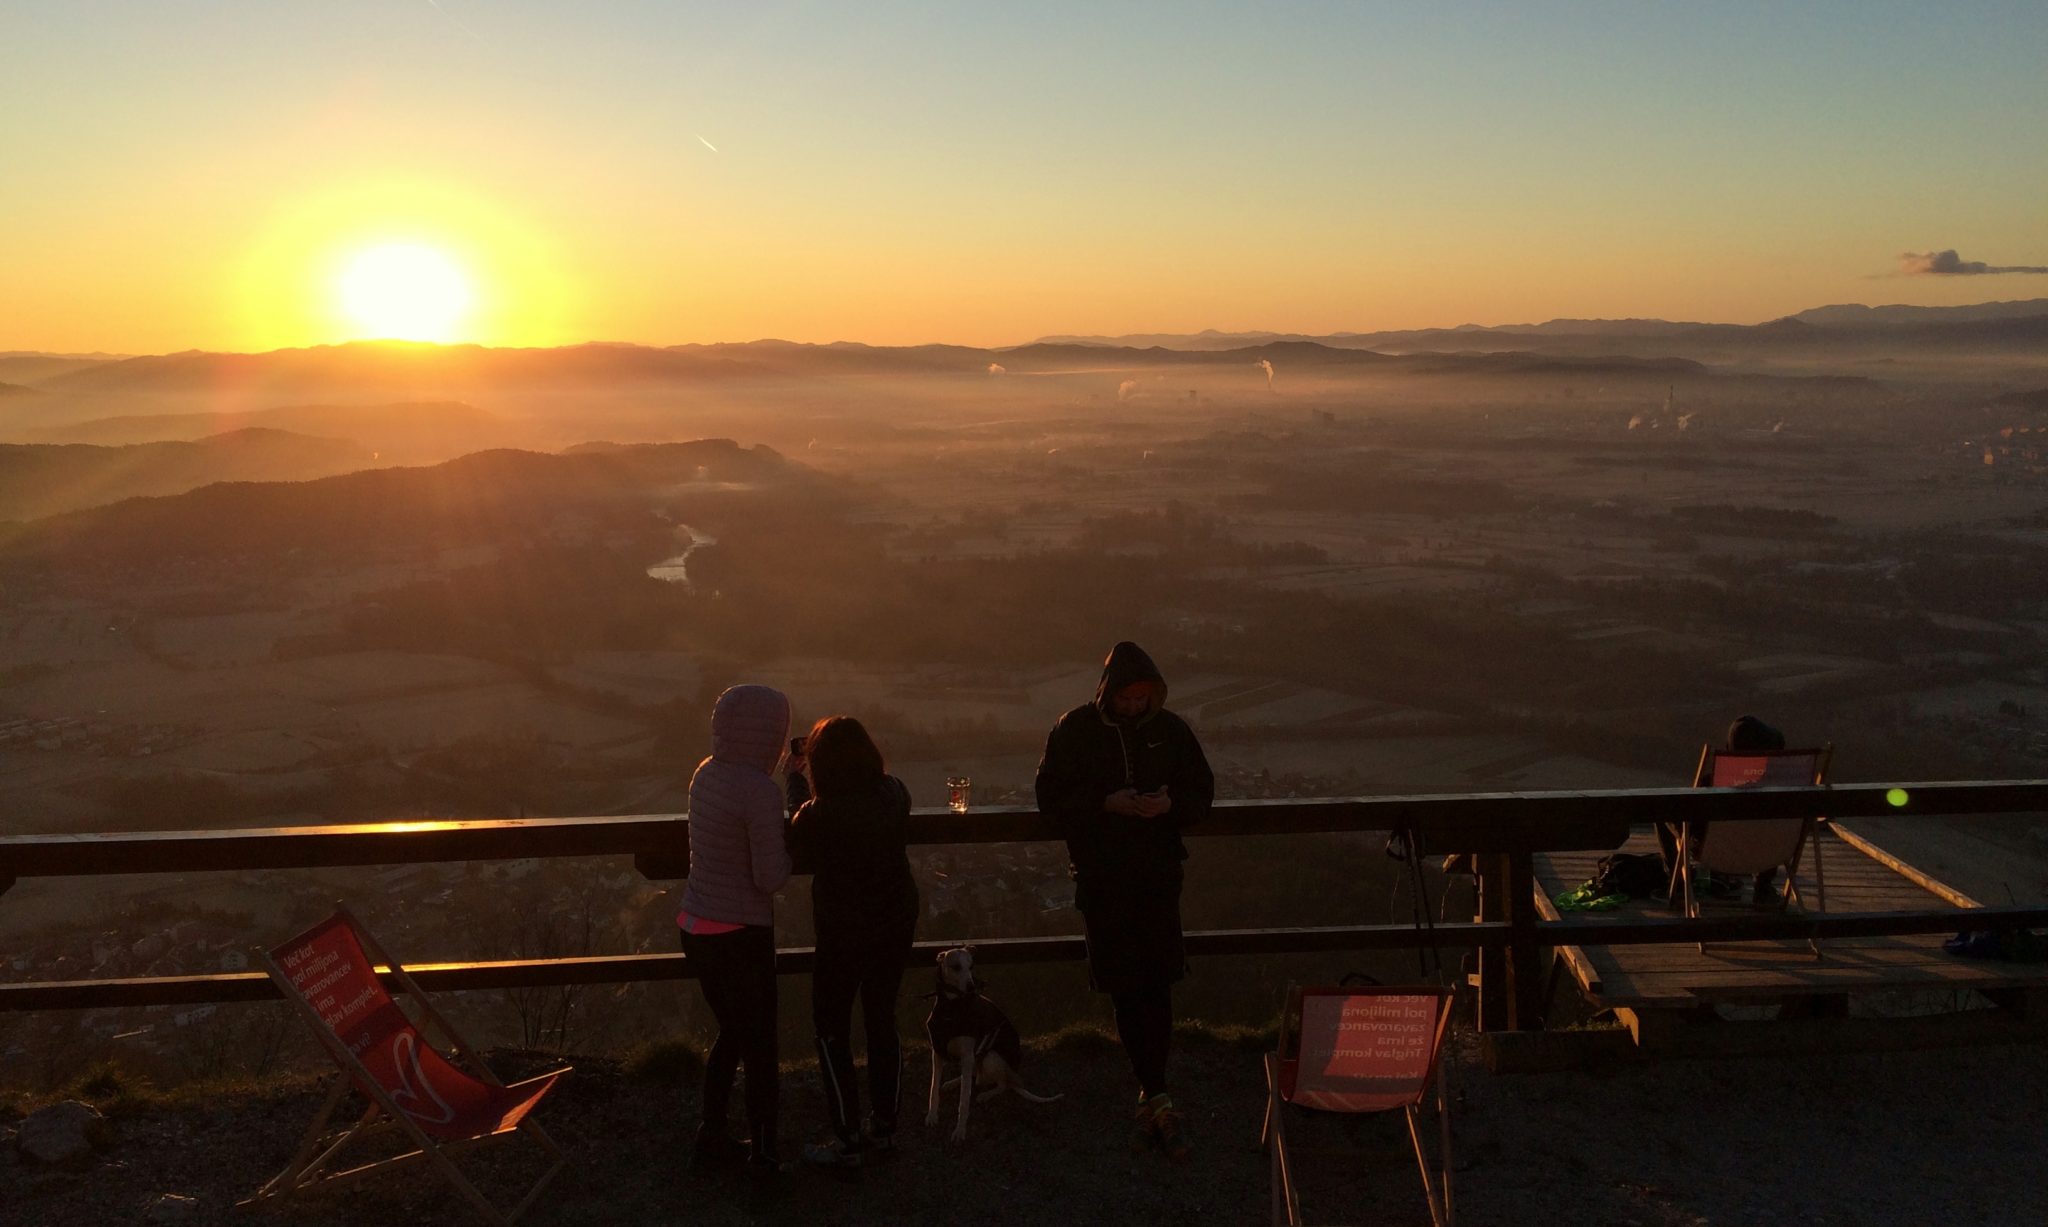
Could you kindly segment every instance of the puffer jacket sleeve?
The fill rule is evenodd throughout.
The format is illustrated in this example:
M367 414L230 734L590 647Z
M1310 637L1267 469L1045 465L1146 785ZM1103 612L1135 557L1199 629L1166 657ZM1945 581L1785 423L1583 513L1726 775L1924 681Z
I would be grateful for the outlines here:
M745 819L748 837L751 878L755 888L764 894L773 894L787 882L792 873L792 861L786 838L783 798L772 777L763 775L755 788L750 789Z

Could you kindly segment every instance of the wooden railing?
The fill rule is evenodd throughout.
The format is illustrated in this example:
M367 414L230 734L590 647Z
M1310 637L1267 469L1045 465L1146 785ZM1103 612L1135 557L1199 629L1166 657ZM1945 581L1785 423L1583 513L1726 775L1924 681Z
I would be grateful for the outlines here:
M1758 939L1849 937L1953 931L1956 910L1692 919L1544 922L1534 910L1533 853L1617 848L1634 824L1661 821L1725 822L1801 816L1988 815L2048 812L2048 779L1727 789L1682 788L1224 801L1190 836L1213 837L1372 831L1402 832L1413 855L1470 854L1478 877L1481 919L1435 926L1434 940L1444 948L1479 950L1481 1025L1514 1030L1541 1025L1544 947ZM391 823L244 830L0 836L0 893L22 878L305 868L629 854L647 878L680 878L688 862L688 821L681 815ZM263 974L0 983L0 1011L262 1000L276 995ZM451 990L688 978L692 971L679 954L632 954L560 959L427 964L408 968L425 988ZM1193 932L1188 951L1195 956L1408 948L1418 939L1406 924ZM924 808L911 817L910 840L923 845L1058 840L1055 825L1029 807L986 807L963 814ZM991 964L1079 959L1085 954L1079 936L976 939L977 958ZM1969 928L2006 929L2048 924L2048 907L1973 908ZM808 971L811 951L791 948L777 956L780 971ZM927 962L938 943L922 943L911 957Z

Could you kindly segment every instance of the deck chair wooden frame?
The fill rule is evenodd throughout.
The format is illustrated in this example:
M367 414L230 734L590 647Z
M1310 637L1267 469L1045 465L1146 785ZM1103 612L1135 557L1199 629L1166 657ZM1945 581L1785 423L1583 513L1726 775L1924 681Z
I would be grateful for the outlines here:
M333 916L277 949L282 951L338 923L349 931L371 965L388 968L387 976L414 1002L418 1017L408 1016L423 1042L429 1027L440 1034L439 1054L458 1070L491 1088L525 1100L514 1122L468 1137L436 1138L407 1112L340 1038L279 962L276 951L259 951L257 957L282 992L314 1030L323 1047L340 1067L323 1103L285 1168L236 1207L242 1209L277 1203L311 1189L329 1189L394 1170L424 1165L436 1171L488 1222L508 1227L522 1216L569 1162L567 1155L530 1112L568 1067L509 1085L500 1080L399 963L374 940L345 906L338 906ZM499 1208L452 1161L458 1154L517 1133L527 1134L555 1159L509 1210ZM328 1170L349 1146L395 1132L405 1135L414 1148L396 1156L335 1171ZM351 1088L361 1091L369 1103L354 1123L336 1132L329 1127Z
M1271 1219L1274 1224L1300 1225L1303 1221L1287 1124L1289 1110L1363 1113L1402 1110L1434 1227L1453 1227L1453 1156L1448 1077L1442 1067L1442 1049L1454 998L1454 989L1440 986L1374 986L1288 987L1276 1050L1264 1058L1268 1095L1260 1146L1271 1158ZM1301 1099L1307 1097L1291 1066L1301 1058L1304 1000L1318 997L1350 999L1373 998L1408 998L1419 1009L1426 1002L1433 1015L1406 1024L1409 1042L1427 1042L1426 1059L1420 1075L1394 1079L1355 1078L1353 1085L1383 1084L1361 1093L1331 1092L1323 1103L1305 1103L1289 1097L1290 1085ZM1424 1103L1432 1103L1437 1119L1439 1159L1433 1166L1425 1142Z
M1702 746L1692 787L1712 787L1717 763L1726 760L1808 760L1811 764L1810 778L1802 771L1802 782L1825 787L1833 751L1832 743L1816 748L1752 751L1717 750L1708 744ZM1804 852L1810 846L1813 852L1815 911L1825 913L1825 881L1819 827L1824 817L1810 815L1785 821L1798 823L1787 859L1783 862L1785 885L1779 908L1796 902L1803 910L1807 904L1797 888L1797 875ZM1702 914L1695 884L1693 826L1689 821L1680 823L1677 856L1668 893L1674 905L1682 904L1686 917L1696 919ZM1698 858L1706 868L1713 870L1713 844L1715 828L1710 824L1699 841ZM1819 942L1809 938L1808 946L1816 959L1823 957ZM1699 941L1696 946L1704 954L1708 943Z

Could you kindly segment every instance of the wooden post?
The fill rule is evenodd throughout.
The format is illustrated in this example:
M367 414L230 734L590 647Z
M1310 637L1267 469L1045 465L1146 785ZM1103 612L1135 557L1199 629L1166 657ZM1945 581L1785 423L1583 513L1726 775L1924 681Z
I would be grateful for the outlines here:
M1482 1032L1499 1031L1509 1027L1507 961L1504 950L1483 948L1478 953L1479 980L1478 991L1478 1029ZM1480 921L1500 921L1509 918L1504 894L1508 877L1508 856L1474 856Z
M674 831L662 827L658 833L663 837L656 846L648 847L636 852L634 858L635 868L643 878L654 881L682 879L687 876L689 865L688 819L677 819L668 824Z
M1506 955L1508 1010L1507 1029L1522 1031L1542 1029L1547 1003L1545 999L1547 980L1543 971L1538 943L1532 853L1521 851L1505 855L1505 917L1510 927L1510 942Z

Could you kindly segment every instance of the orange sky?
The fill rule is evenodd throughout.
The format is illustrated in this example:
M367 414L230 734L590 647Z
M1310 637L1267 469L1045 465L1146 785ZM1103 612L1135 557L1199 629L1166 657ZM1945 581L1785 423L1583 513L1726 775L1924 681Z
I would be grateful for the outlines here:
M724 14L629 2L581 16L547 4L374 3L340 6L139 6L113 17L70 3L21 4L0 132L0 350L159 352L186 348L257 349L355 339L417 312L402 284L382 311L343 302L343 272L369 248L409 245L460 271L467 308L439 337L502 345L754 339L1010 344L1047 334L1266 328L1315 332L1626 315L1754 322L1831 301L1963 303L2048 295L2043 275L1897 276L1899 252L1950 248L1995 267L2048 265L2048 153L2040 125L1999 120L2048 114L2048 18L2040 7L1813 4L1791 13L1562 8L1534 18L1506 5L1284 9L1249 24L1228 5L962 12L888 3L856 12L761 6Z

